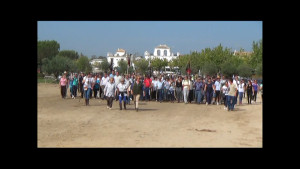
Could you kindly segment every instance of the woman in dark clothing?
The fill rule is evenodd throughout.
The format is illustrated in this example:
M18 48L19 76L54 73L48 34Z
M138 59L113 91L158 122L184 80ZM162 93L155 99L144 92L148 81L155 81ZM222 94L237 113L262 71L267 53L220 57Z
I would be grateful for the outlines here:
M208 83L205 85L206 99L206 105L211 104L211 102L213 94L213 82L212 84L211 79L208 79Z
M251 104L251 102L253 91L253 87L251 81L248 81L248 83L246 87L247 91L247 96L248 104Z
M134 103L136 111L138 111L138 104L140 96L140 94L143 90L142 89L142 85L143 85L141 81L140 82L140 78L141 77L137 76L132 88L131 93L134 97Z
M182 94L182 81L181 77L179 77L176 82L176 93L178 104L180 102Z

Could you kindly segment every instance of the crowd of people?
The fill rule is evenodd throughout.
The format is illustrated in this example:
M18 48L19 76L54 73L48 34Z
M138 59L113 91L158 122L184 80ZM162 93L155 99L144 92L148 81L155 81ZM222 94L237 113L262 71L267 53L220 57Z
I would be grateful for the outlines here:
M112 110L113 101L115 100L119 102L120 110L125 109L126 111L126 105L129 105L132 100L136 111L140 110L138 106L139 101L147 101L167 102L174 103L176 100L178 103L183 102L186 104L190 104L193 102L197 104L204 104L209 105L213 104L218 105L224 104L224 110L232 111L238 103L241 106L243 98L247 95L247 103L251 104L256 102L258 92L261 91L261 98L263 98L263 88L262 84L258 85L257 80L249 80L239 79L238 75L233 78L228 78L216 76L207 76L205 77L189 75L184 76L172 75L167 76L162 74L157 76L134 74L135 73L121 76L118 71L111 70L110 74L104 72L103 76L97 73L95 74L90 73L86 74L82 73L69 73L67 78L67 72L64 72L59 83L61 90L61 95L64 100L67 96L67 91L69 90L71 99L78 97L84 98L87 107L91 98L98 99L107 100L107 108ZM81 95L77 96L77 93L81 93Z

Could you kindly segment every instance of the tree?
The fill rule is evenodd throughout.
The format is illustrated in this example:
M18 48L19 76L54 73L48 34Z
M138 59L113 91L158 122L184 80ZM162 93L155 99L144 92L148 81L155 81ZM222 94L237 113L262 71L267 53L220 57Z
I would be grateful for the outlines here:
M105 72L105 71L109 71L110 67L110 63L108 62L106 58L105 58L98 67L100 69Z
M252 75L252 68L248 65L244 63L244 64L239 65L238 69L237 67L237 71L239 75L239 76L244 77L251 77Z
M159 71L166 66L168 66L168 62L167 59L164 58L163 60L158 58L155 58L151 60L151 65L154 70L158 70Z
M56 56L50 60L51 59L45 59L43 60L45 65L44 66L44 71L48 73L48 74L52 74L53 73L56 78L65 71L71 72L75 72L77 69L75 62L69 58L57 55L58 56Z
M217 74L218 70L216 65L212 62L206 62L203 67L202 72L207 75L213 76L213 75Z
M134 62L135 68L137 73L144 74L147 72L148 68L148 61L145 59L138 59L140 60L135 60Z
M120 74L125 74L127 71L127 64L128 66L127 61L121 60L119 61L118 62L118 66L119 64L118 70Z
M75 60L79 58L79 55L76 51L72 50L63 50L59 52L58 55L61 56L67 57L71 59L71 60Z
M51 60L54 57L59 53L60 45L58 42L53 40L51 41L45 40L47 41L38 41L38 48L37 46L38 54L38 68L41 69L42 65L42 60L45 58L47 58Z
M232 76L232 75L237 74L237 69L235 65L234 65L230 62L226 62L222 64L221 67L221 73L225 76L229 78L233 77Z
M90 63L89 64L89 60L87 56L80 56L78 60L77 61L77 66L79 71L83 71L83 72L87 73L92 71L92 67Z
M255 73L257 76L262 76L263 70L262 64L258 64L255 70L256 70Z
M250 61L249 61L252 67L252 68L256 68L259 64L262 64L262 40L261 40L257 42L255 42L253 41L252 47L253 53L251 55Z

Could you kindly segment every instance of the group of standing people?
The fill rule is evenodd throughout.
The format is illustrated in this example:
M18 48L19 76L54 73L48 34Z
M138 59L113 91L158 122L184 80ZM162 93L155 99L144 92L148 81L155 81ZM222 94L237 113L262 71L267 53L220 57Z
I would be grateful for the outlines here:
M107 99L107 108L112 109L113 100L119 101L120 110L125 109L127 104L130 104L130 101L133 100L136 111L138 111L138 100L144 100L149 101L153 100L161 102L165 101L174 103L175 99L178 103L182 101L186 104L191 103L194 101L198 104L202 103L207 105L214 104L218 105L224 103L224 109L229 110L227 111L233 110L239 99L239 104L242 104L243 96L245 99L245 93L247 93L247 100L250 105L252 101L256 102L257 94L260 88L262 95L262 84L258 87L257 80L252 81L250 79L247 83L243 80L239 80L237 76L231 80L231 78L227 79L223 76L212 77L208 76L204 78L191 76L178 76L174 75L166 76L162 75L149 77L149 75L144 76L132 74L123 76L119 75L119 72L113 70L109 75L105 71L103 77L99 74L94 74L88 73L86 76L83 72L78 75L77 73L71 74L67 79L65 71L60 81L61 94L62 98L66 98L68 85L70 89L70 97L74 99L77 97L77 91L81 92L81 98L85 98L86 105L89 105L89 100L94 93L94 98L103 99Z

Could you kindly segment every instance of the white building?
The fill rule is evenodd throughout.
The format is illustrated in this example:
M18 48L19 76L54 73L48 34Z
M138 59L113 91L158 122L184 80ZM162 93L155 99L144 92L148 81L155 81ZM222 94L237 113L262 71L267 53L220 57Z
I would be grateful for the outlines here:
M148 51L145 51L144 55L145 57L145 59L149 59L149 58L153 59L155 58L164 59L164 58L168 60L169 61L177 58L180 54L178 51L176 55L175 55L172 53L170 47L169 47L166 45L161 45L157 46L154 50L154 52L152 56Z
M113 55L111 54L113 53L108 52L107 55L107 60L109 63L113 62L113 66L114 68L119 66L118 63L121 60L127 61L127 59L128 55L124 49L118 48L117 52Z
M103 59L94 59L90 61L90 64L94 66L97 64L95 63L97 63L101 64L103 61Z

